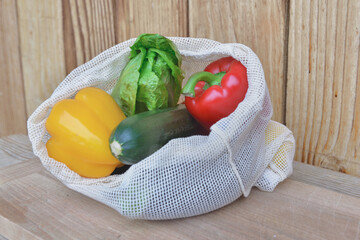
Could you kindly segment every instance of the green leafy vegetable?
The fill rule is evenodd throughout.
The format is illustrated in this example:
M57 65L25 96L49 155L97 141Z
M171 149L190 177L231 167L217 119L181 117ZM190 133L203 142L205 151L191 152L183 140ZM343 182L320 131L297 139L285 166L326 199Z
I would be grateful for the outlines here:
M141 34L131 47L130 60L122 72L120 77L112 93L113 97L126 115L130 116L140 112L176 106L180 95L182 81L184 77L181 68L182 59L180 54L174 43L168 39L158 34Z

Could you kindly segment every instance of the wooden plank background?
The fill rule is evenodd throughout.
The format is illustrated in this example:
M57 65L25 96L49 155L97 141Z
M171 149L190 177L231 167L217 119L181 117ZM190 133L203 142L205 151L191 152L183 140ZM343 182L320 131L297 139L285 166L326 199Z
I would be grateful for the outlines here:
M227 1L205 0L94 0L0 0L0 137L20 133L26 133L26 119L42 101L49 97L52 92L63 78L76 67L91 59L104 50L120 42L146 32L172 36L204 37L223 42L240 42L252 48L262 62L274 109L273 119L286 124L294 133L297 143L296 160L353 175L360 176L360 65L359 56L360 2L356 0L313 0L294 1L286 0L267 1L263 0L231 0Z
M286 124L295 134L297 146L296 159L311 164L355 175L360 176L360 77L359 73L360 63L359 59L360 1L356 0L340 1L328 1L317 0L313 1L291 1L290 8L289 38L286 111Z

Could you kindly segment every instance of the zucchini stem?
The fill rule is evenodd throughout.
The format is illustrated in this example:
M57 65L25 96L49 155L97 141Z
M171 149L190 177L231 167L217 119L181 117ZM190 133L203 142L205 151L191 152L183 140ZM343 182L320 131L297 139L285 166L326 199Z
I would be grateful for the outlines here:
M122 156L122 147L120 143L116 141L113 141L110 145L111 151L113 155L117 158L120 158L118 157Z

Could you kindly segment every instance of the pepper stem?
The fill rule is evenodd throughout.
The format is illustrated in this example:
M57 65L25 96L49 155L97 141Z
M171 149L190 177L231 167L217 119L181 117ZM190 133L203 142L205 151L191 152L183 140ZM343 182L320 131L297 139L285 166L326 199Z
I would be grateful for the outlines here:
M226 73L227 72L220 72L216 74L213 74L209 72L200 72L196 73L191 76L182 90L182 94L186 96L193 97L195 97L195 88L196 84L200 81L203 81L209 84L209 86L220 85L223 77Z

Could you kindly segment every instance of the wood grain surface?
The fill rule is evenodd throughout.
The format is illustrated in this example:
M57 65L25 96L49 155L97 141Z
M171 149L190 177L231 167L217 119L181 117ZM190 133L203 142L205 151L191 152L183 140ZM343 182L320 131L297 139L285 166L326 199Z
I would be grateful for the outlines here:
M308 239L359 239L360 233L360 199L340 192L335 192L322 187L319 179L316 186L311 184L311 177L309 183L303 183L307 178L302 172L296 177L302 181L289 179L278 185L274 192L268 193L253 189L248 198L242 197L227 206L213 212L196 217L167 221L154 221L130 220L122 216L114 210L98 202L67 188L47 172L29 148L31 144L23 134L0 139L0 153L7 150L11 146L11 153L5 157L6 161L14 164L0 168L0 234L9 239ZM329 182L332 177L326 174L327 170L303 164L297 163L293 173L296 174L299 164L307 173L312 172L322 177L323 183ZM354 189L360 189L358 178L338 173L346 176L348 185L354 184ZM0 163L5 159L0 155Z
M166 36L181 36L185 37L188 36L188 15L187 17L188 8L187 1L183 0L169 0L165 1L159 0L133 0L131 1L115 1L115 22L116 42L121 42L129 39L134 38L143 33L157 33Z
M360 63L359 59L360 17L360 2L356 0L350 0L346 2L340 1L291 1L290 10L288 76L286 108L286 124L294 133L297 145L296 159L303 162L359 176L360 172L360 80L359 69Z
M16 133L26 133L26 110L24 98L24 91L22 75L21 57L20 52L18 26L18 22L16 2L11 0L1 0L0 3L0 136L5 136Z
M297 181L302 182L328 189L338 192L347 194L355 197L360 198L360 177L357 177L342 173L310 165L298 161L293 163L294 172L289 178Z
M33 151L32 152L32 147L28 137L25 135L20 134L16 135L10 135L6 137L0 138L0 168L3 167L22 162L22 161L27 160L33 159L35 157Z
M237 1L233 0L229 1L203 0L189 0L189 33L190 37L201 37L213 39L222 42L235 42L244 44L251 48L257 55L262 63L274 110L273 120L280 122L284 122L285 104L285 81L286 51L287 47L286 43L287 1L266 1L262 0L248 1Z
M62 9L60 0L54 0L50 1L44 0L34 0L30 1L24 0L17 0L17 7L19 24L21 55L26 105L28 116L45 100L50 96L53 91L63 79L66 76L62 21Z
M66 73L68 73L78 66L90 60L103 51L115 45L114 11L114 1L110 0L90 1L92 0L62 0L62 6L65 55Z

